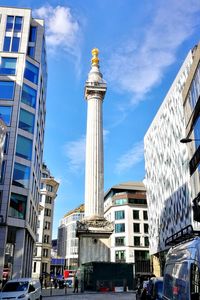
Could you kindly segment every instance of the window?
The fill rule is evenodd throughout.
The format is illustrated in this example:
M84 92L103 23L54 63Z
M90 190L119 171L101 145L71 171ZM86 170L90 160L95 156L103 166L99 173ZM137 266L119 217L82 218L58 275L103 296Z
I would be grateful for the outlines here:
M34 274L36 271L36 267L37 263L35 261L34 264L33 270ZM37 248L36 247L36 249L37 249ZM36 255L35 254L35 256L36 256Z
M123 223L118 223L120 224L115 224L115 233L125 232L125 224Z
M139 220L139 210L133 210L133 219Z
M0 81L0 99L5 100L13 100L14 92L14 82L12 81Z
M49 243L49 235L44 235L43 242L45 243Z
M148 224L144 224L144 233L148 233Z
M148 237L144 237L144 241L145 247L149 247L149 238Z
M47 191L52 192L53 192L53 186L47 184L46 187Z
M52 197L48 196L46 196L45 201L45 203L51 204L52 202Z
M139 205L137 204L142 205L146 205L147 203L146 199L130 199L127 201L131 204L136 204Z
M115 214L115 220L122 219L126 218L125 217L125 213L122 209L121 211L116 211Z
M165 281L164 288L164 293L163 295L168 299L178 299L191 299L189 295L190 288L189 285L189 271L188 262L178 263L178 262L174 264L173 263L165 265L165 270L164 283Z
M38 75L39 71L38 67L34 65L27 61L26 62L26 66L25 70L24 77L35 84L39 83L38 82Z
M143 218L144 220L148 220L148 216L147 211L143 211Z
M27 53L30 57L34 58L35 54L35 47L31 46L28 47L28 52Z
M134 223L133 226L133 230L135 233L139 233L140 231L140 224L138 223Z
M116 237L115 240L115 246L124 246L125 244L125 237Z
M135 236L134 239L134 246L140 246L140 237L139 236Z
M22 26L22 22L23 18L19 16L16 16L15 18L14 31L17 32L21 31Z
M34 108L36 107L36 98L37 94L36 90L32 89L32 88L25 84L23 84L22 92L21 101L22 102Z
M115 202L116 205L122 205L127 203L127 199L126 198L124 199L116 199Z
M20 109L19 125L19 129L20 128L31 133L35 132L34 131L34 122L35 118L34 114L31 113L23 109Z
M4 44L3 51L7 52L10 51L11 39L11 37L9 36L5 36L4 40Z
M12 31L14 22L14 16L7 16L6 31Z
M7 126L10 126L11 121L12 107L10 106L0 106L0 117L4 122Z
M15 163L14 168L13 179L12 184L16 186L18 186L24 188L28 188L29 184L30 174L30 168L27 166L17 163Z
M125 250L117 250L119 251L115 251L115 261L118 262L125 262Z
M45 209L44 214L45 216L49 216L50 218L51 214L51 210L46 208Z
M16 58L2 57L0 59L0 75L15 75L16 69L16 63L17 59ZM14 87L14 82L13 85Z
M32 152L32 140L29 139L20 135L19 134L17 138L16 155L17 155L25 159L31 160Z
M0 184L3 184L5 171L5 163L6 165L5 160L3 160L0 170L1 170L0 175Z
M33 26L30 27L29 42L36 42L36 39L37 27Z
M8 143L9 137L9 133L7 132L5 137L4 148L4 154L7 154L8 150ZM1 107L0 109L1 111Z
M14 52L18 52L19 48L19 45L20 39L21 38L17 37L14 36L12 40L12 44L11 51Z
M43 257L48 257L48 249L43 249Z
M45 224L44 229L49 230L50 230L51 223L47 221L45 221Z
M26 196L19 194L11 193L10 203L9 212L9 216L12 217L21 219L25 219L26 208L27 198Z

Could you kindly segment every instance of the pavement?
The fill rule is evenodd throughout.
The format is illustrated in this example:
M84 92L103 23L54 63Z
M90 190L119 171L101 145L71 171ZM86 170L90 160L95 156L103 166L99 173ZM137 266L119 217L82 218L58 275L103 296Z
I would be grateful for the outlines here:
M130 300L135 300L136 298L135 292L131 291L125 292L89 292L85 291L84 293L73 293L73 289L66 289L68 290L62 289L51 289L53 290L47 289L43 289L42 292L43 298L41 299L52 300L80 300Z

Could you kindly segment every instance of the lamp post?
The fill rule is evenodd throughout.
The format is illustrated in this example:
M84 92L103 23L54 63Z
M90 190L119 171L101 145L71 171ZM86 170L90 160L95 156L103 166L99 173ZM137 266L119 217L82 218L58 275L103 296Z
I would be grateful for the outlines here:
M200 141L200 139L194 139L188 138L184 138L179 141L182 143L189 143L193 141Z

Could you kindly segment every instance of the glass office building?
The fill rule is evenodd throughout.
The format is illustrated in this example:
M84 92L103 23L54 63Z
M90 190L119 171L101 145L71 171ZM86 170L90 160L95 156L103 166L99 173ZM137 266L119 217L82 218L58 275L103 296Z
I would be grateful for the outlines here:
M47 76L45 46L44 21L32 18L31 9L24 9L4 7L0 7L0 117L7 126L6 142L4 148L4 156L0 186L0 237L1 241L0 246L0 279L2 276L2 272L6 270L8 277L27 277L31 276L32 268L32 261L34 244L36 239L36 232L38 213L40 198L40 183L42 163L45 121L46 107L45 109Z

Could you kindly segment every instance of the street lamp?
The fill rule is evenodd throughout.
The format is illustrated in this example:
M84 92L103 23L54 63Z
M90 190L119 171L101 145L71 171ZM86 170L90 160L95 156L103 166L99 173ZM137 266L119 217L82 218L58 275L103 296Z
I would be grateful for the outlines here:
M184 138L179 141L182 143L188 143L194 141L200 141L200 139L194 139L188 138Z

